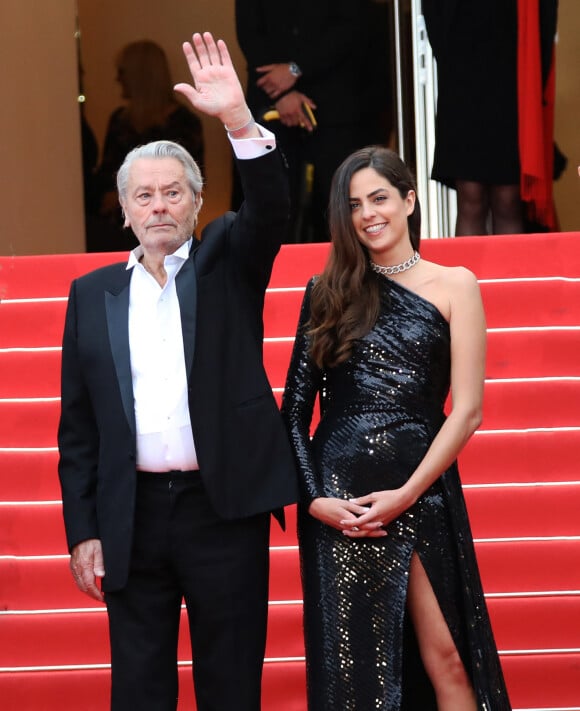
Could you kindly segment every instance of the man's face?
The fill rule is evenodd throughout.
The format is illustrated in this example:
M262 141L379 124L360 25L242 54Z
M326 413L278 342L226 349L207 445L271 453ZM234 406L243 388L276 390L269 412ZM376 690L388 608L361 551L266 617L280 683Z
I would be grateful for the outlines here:
M185 169L176 158L139 158L134 161L129 172L126 197L121 203L125 214L125 226L130 226L146 253L171 254L190 238L193 232L201 204L201 196L194 197L185 175Z

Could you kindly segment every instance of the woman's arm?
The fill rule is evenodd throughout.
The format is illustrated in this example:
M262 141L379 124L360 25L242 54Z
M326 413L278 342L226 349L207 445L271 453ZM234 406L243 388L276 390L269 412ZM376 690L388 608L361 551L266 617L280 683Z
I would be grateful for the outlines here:
M310 301L312 288L315 280L313 277L307 285L301 308L298 325L282 401L281 413L287 430L298 468L301 485L302 497L304 501L310 501L319 496L323 495L313 458L310 437L310 431L315 403L322 379L322 373L313 362L309 354L310 339L307 332L310 315Z
M309 513L320 521L342 531L341 519L347 518L353 522L357 520L357 516L365 512L366 508L346 500L325 496L313 457L310 436L310 430L316 397L322 386L322 372L313 362L309 353L310 340L307 333L308 324L310 317L310 300L314 279L308 284L303 302L282 404L282 415L287 428L298 469L302 495L302 502L308 505ZM373 525L367 535L380 536L386 534L382 531L377 531L377 526Z

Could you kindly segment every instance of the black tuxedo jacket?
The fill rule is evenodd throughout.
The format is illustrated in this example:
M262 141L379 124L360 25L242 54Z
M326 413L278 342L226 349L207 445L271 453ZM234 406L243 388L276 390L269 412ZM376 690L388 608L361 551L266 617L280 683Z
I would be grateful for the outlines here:
M216 512L226 520L278 509L297 500L297 482L293 457L262 361L263 333L262 313L265 291L286 225L288 210L287 189L278 150L263 157L238 162L247 200L236 215L230 212L208 225L175 279L182 323L191 422L202 478ZM101 268L72 282L64 330L62 361L62 405L58 436L60 453L59 470L68 547L90 538L102 540L106 573L102 589L117 590L126 583L132 540L136 478L136 432L129 347L128 311L131 271L123 263Z

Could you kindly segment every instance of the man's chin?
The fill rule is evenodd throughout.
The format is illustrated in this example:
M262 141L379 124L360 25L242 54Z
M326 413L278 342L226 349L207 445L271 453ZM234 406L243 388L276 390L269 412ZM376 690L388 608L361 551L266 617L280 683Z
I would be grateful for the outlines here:
M151 225L146 228L148 231L161 232L168 232L172 231L175 232L177 226L166 224Z

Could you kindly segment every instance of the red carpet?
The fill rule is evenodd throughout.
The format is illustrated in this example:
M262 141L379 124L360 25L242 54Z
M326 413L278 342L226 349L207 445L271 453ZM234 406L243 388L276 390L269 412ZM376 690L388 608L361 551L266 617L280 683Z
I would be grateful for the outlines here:
M461 457L460 466L490 611L514 710L580 711L580 334L580 233L425 241L422 256L447 264L462 264L474 270L480 281L489 324L484 422ZM108 643L104 609L77 592L69 574L56 473L56 430L59 408L60 341L70 279L125 255L106 254L0 258L0 709L6 711L102 711L108 707ZM301 599L293 508L287 534L273 528L270 622L264 677L264 711L305 711L303 645L301 631ZM275 265L266 304L265 358L274 391L280 399L303 289L308 277L322 268L328 245L294 245L284 247ZM194 708L189 641L184 633L180 647L181 711Z

